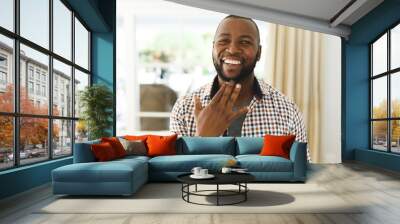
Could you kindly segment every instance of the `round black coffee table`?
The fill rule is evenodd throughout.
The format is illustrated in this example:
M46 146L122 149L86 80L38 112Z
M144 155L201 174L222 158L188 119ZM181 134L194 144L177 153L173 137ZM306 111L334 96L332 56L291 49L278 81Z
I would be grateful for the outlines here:
M211 179L194 179L190 177L191 173L186 174L178 175L177 180L183 184L181 189L182 193L182 199L187 202L190 203L202 205L217 205L217 206L238 204L247 200L247 193L249 190L246 184L255 180L255 178L253 175L246 173L230 173L226 174L218 173L213 174L215 177ZM216 204L207 204L197 203L190 200L190 196L216 197ZM221 197L231 197L234 196L241 196L239 200L229 203L220 203ZM216 185L216 190L198 190L196 185ZM220 189L220 185L234 185L238 186L237 190L226 190ZM196 186L194 191L190 191L190 186L194 186L192 185ZM206 194L204 193L215 192L215 194Z

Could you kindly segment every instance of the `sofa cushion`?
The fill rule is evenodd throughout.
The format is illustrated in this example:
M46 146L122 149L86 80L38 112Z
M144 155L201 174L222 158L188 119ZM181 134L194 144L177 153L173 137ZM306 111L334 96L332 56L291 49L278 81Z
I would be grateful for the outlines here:
M253 154L259 154L263 146L263 137L238 137L236 138L237 146L236 151L236 155Z
M233 137L181 137L177 142L177 154L193 155L206 154L216 154L235 155L235 142Z
M128 182L132 181L133 173L143 172L144 173L139 175L148 175L142 171L148 171L143 167L147 166L146 162L140 160L132 159L130 161L124 160L119 160L104 162L80 163L72 164L60 167L52 171L53 181L64 182Z
M282 157L272 156L249 155L239 155L235 157L238 161L241 168L247 168L249 172L292 172L293 170L293 163L289 160Z
M126 157L115 160L112 161L115 162L125 162L129 163L136 160L138 161L149 162L147 161L151 158L146 156L133 155L129 155L131 156L126 156Z
M149 160L149 170L153 172L156 171L171 172L169 171L180 172L191 172L192 167L202 167L208 169L212 172L218 171L226 164L229 159L236 159L230 155L220 155L210 154L208 155L183 155L167 156L163 156L155 157Z

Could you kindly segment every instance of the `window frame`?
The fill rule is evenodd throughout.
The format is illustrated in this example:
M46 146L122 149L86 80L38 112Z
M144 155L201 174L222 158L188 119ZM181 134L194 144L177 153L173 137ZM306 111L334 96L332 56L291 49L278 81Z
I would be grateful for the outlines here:
M392 117L392 111L391 86L391 82L392 76L399 72L400 72L400 67L391 69L391 30L396 27L400 25L400 21L398 21L392 25L368 44L369 48L369 100L369 148L370 150L384 152L394 154L400 154L400 152L392 152L392 121L400 121L400 117ZM373 118L373 81L377 79L382 77L386 77L387 95L387 102L386 109L387 111L386 118ZM387 56L387 60L386 71L382 73L374 75L373 72L373 44L386 34L387 36L387 50L386 54ZM374 148L373 137L373 121L386 121L387 130L386 131L387 138L386 139L386 151L380 150Z
M67 59L53 51L53 33L54 31L53 26L54 22L53 13L53 0L48 0L49 6L49 45L48 49L27 39L20 35L20 0L14 0L13 3L14 16L13 21L14 30L12 31L0 26L0 34L13 40L13 62L11 71L13 76L14 83L14 108L13 112L4 112L0 111L0 116L8 117L12 117L13 121L13 166L0 168L0 172L40 163L56 159L60 159L73 156L75 139L75 124L80 118L75 116L75 110L72 106L70 116L59 116L53 115L53 58L71 67L71 84L75 83L75 69L87 74L89 78L88 86L92 86L91 55L91 41L92 31L79 15L72 8L65 0L59 0L67 9L71 11L71 17L69 22L71 23L71 58ZM45 87L45 93L48 98L48 111L46 115L21 113L20 110L20 63L20 45L22 44L48 56L48 72L47 77L48 81ZM21 164L20 153L20 118L43 118L47 119L48 125L47 145L48 155L41 160L37 162ZM53 123L58 120L71 121L71 153L67 155L57 156L53 155L54 150L53 143ZM75 18L79 21L88 32L88 70L75 63ZM34 85L42 82L41 76L43 71L39 72L39 80L36 80L36 74L37 70L33 67L33 79L31 79L29 71L26 74L26 81L33 81ZM71 93L75 96L75 89L73 84L71 88ZM75 101L75 97L72 97L71 104L74 105ZM27 72L31 67L27 63ZM42 97L41 90L38 96Z

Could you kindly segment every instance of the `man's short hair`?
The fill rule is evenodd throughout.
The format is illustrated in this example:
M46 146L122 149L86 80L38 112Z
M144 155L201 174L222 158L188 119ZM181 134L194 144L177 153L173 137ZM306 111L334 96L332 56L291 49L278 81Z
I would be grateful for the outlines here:
M221 20L221 21L217 28L218 31L219 27L219 26L222 22L223 21L227 19L232 18L247 20L251 22L255 27L257 31L257 40L260 45L260 34L259 29L257 25L253 19L246 17L239 16L235 15L229 15L225 17Z

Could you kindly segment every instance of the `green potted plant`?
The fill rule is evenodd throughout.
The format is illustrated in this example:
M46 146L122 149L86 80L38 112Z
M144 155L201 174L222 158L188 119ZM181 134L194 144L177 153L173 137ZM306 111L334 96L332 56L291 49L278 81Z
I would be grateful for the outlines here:
M89 140L97 139L103 137L110 136L109 132L107 131L112 125L113 95L109 88L104 85L100 84L96 84L87 87L82 91L80 92L79 105L81 107L82 111L81 117L84 123L87 128Z

